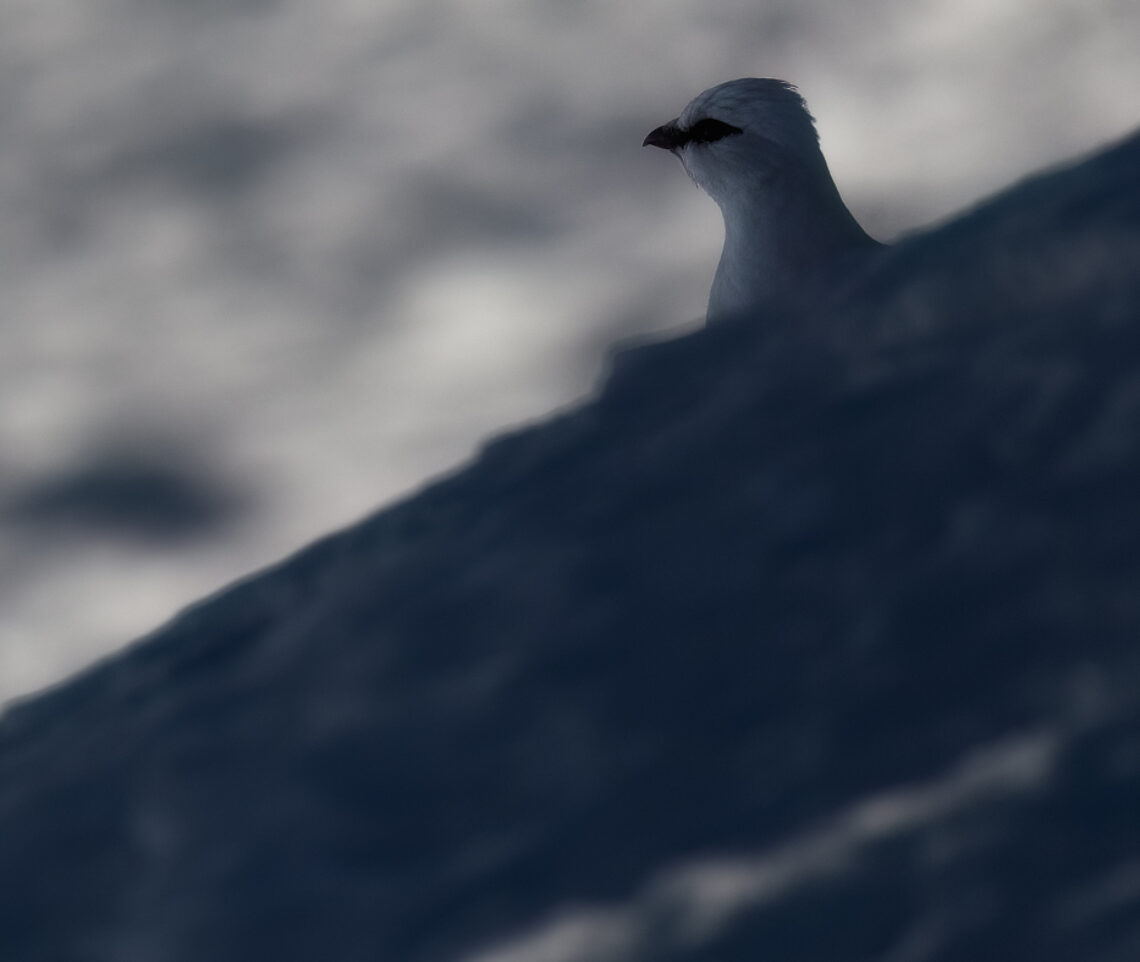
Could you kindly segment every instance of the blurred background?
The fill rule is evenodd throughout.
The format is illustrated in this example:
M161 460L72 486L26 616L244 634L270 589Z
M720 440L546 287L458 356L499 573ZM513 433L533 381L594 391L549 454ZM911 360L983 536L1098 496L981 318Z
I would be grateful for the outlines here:
M707 86L739 76L777 76L797 82L818 120L825 153L847 202L869 231L886 241L944 218L1034 170L1084 154L1140 125L1140 6L1132 0L770 0L662 0L616 4L592 0L196 0L0 0L0 703L53 682L156 627L181 607L386 503L468 458L487 434L536 418L589 392L615 339L688 326L700 316L720 245L720 216L665 153L641 150L642 137Z

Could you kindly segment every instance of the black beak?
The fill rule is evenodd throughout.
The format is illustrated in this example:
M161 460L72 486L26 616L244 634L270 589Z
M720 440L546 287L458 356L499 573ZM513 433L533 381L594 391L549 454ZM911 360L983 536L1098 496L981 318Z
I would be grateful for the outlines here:
M653 146L672 151L682 147L690 139L688 133L682 130L676 125L676 121L672 121L653 130L648 134L643 142L643 146Z

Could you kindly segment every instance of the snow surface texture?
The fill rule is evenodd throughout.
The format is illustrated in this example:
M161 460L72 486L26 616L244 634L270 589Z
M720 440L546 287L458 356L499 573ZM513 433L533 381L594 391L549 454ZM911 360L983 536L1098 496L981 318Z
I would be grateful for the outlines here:
M887 251L874 273L828 308L767 312L617 354L595 401L489 445L468 469L188 611L144 643L59 689L11 709L0 724L0 958L8 962L246 962L250 959L431 962L587 962L655 960L1130 962L1140 955L1140 510L1140 136L1078 167L1029 182L949 226Z
M0 0L0 702L52 681L156 626L173 610L346 524L471 456L481 438L582 396L596 380L603 348L617 337L696 322L702 312L723 233L716 209L680 179L671 158L647 156L639 140L697 91L728 78L761 74L795 79L811 103L838 186L862 224L882 240L954 213L1024 174L1120 137L1138 122L1140 5L1131 0L769 0L759 4L728 0L225 0Z

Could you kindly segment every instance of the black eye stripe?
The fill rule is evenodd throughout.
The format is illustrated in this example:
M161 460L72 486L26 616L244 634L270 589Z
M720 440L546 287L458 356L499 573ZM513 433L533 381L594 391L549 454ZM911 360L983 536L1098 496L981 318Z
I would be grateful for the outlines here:
M688 140L697 143L711 143L729 136L742 133L740 128L712 118L704 118L693 124L686 132Z

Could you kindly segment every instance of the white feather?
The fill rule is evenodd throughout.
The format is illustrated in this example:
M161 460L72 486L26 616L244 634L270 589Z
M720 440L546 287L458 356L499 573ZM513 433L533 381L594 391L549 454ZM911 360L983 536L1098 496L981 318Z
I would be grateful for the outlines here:
M692 180L718 203L725 221L725 243L709 297L709 321L747 309L771 298L791 295L818 281L833 266L881 246L865 233L843 203L820 149L814 122L802 98L789 83L770 79L741 79L707 89L686 106L679 118L650 135L645 142L668 147L679 157ZM686 139L686 133L705 120L719 121L740 131L711 142ZM653 137L665 130L675 133L678 143L671 145Z

